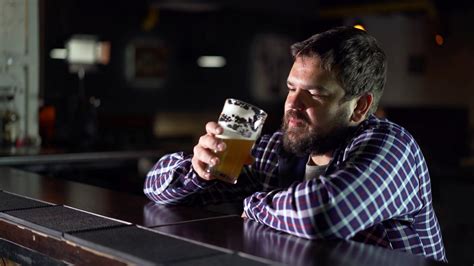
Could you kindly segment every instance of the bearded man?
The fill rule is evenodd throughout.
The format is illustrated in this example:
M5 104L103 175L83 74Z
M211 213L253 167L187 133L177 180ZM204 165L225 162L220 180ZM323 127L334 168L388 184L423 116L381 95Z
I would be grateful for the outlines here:
M413 137L402 127L385 119L379 119L373 115L383 91L386 78L386 57L375 38L364 31L350 27L339 27L313 36L290 47L294 62L287 79L288 95L284 106L285 112L281 130L271 135L264 135L256 143L253 149L254 162L244 168L236 184L223 183L205 169L220 163L216 153L225 150L225 143L217 137L224 130L215 122L206 123L206 134L201 137L192 154L176 153L167 155L160 159L147 175L144 192L150 199L160 204L205 204L237 200L243 201L243 217L300 237L311 239L349 239L424 256L435 260L447 261L439 224L432 205L430 178L424 157Z

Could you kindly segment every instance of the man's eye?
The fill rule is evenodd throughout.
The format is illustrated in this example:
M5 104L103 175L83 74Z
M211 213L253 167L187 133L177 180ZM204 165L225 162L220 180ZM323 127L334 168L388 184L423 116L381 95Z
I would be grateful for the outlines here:
M322 94L316 93L312 94L312 93L310 94L313 99L323 99L327 96Z

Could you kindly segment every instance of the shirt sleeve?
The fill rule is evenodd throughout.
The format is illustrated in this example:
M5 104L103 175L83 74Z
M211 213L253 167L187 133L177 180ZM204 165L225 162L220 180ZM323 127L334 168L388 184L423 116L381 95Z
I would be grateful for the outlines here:
M207 181L200 178L197 173L193 170L192 163L192 154L187 155L182 152L166 155L160 159L148 173L144 185L144 194L150 199L160 204L186 204L201 205L237 201L241 201L254 192L262 189L261 175L255 169L261 165L259 158L251 165L244 167L240 176L239 176L237 184L231 184L218 180ZM267 141L258 141L253 149L252 153L258 155L260 150L267 145Z
M161 204L175 204L189 202L192 197L192 195L216 183L213 181L206 181L201 179L193 169L191 161L193 155L186 155L181 152L163 156L153 167L148 173L145 180L144 189L144 194L150 199Z
M400 217L404 217L421 209L422 204L419 194L420 185L413 152L417 147L411 136L384 130L371 129L356 137L347 147L339 164L335 165L333 169L328 170L328 175L293 184L287 189L255 193L244 200L244 210L248 218L253 219L276 229L308 239L333 238L349 239L358 232L384 220Z

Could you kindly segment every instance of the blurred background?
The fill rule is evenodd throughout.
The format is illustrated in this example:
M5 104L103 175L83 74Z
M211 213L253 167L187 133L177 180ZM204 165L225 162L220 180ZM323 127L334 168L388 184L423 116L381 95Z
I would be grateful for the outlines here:
M335 26L348 25L362 27L377 38L389 57L388 80L378 113L406 127L417 139L428 162L432 178L433 198L443 231L449 260L455 263L473 263L474 217L470 203L474 202L474 80L471 75L474 68L474 5L472 1L396 0L333 0L263 0L259 1L233 0L121 0L111 1L71 0L0 0L0 136L3 164L47 175L140 194L145 173L163 153L181 150L190 151L196 140L204 131L204 122L216 119L226 98L233 97L253 103L270 113L264 131L271 132L279 128L286 94L286 78L292 62L289 52L290 44Z

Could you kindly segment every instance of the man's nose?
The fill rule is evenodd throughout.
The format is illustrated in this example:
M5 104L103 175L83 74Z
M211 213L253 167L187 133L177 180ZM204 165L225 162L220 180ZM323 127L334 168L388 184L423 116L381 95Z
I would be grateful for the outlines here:
M303 109L304 105L304 93L302 90L298 89L296 89L296 90L288 95L287 104L289 108L294 109Z

